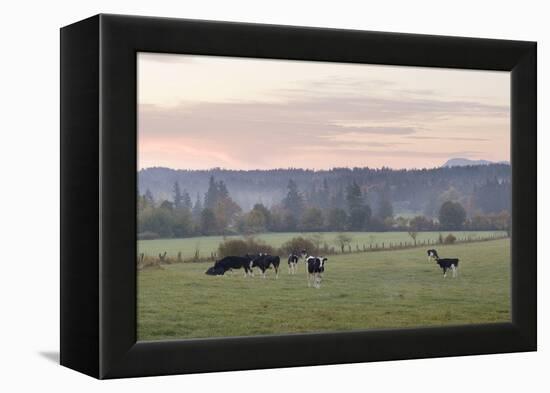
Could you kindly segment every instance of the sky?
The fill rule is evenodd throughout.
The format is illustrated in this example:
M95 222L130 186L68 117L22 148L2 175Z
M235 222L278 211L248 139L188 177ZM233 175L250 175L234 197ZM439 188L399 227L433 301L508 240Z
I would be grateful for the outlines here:
M336 167L434 168L451 158L485 159L492 161L510 161L510 76L509 72L461 70L414 67L184 55L138 53L138 165L140 169L157 166L179 169L209 169L215 167L246 170L251 169L293 168L328 169Z

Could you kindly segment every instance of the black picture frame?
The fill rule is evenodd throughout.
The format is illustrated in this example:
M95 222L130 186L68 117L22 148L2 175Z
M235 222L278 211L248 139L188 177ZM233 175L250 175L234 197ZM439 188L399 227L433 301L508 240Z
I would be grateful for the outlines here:
M61 28L61 364L97 378L111 378L298 366L528 351L537 349L536 247L536 101L536 42L529 42L265 25L101 14ZM512 284L512 319L511 323L401 329L144 342L136 341L136 54L140 51L245 57L511 71L511 159L513 186Z

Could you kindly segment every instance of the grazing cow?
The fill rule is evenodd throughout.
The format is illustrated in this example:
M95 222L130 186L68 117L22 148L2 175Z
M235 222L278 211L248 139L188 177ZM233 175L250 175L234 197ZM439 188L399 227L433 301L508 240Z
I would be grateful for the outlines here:
M227 256L220 260L215 262L212 272L218 272L217 275L224 275L228 271L232 272L234 269L238 269L243 268L245 277L251 273L250 264L250 259L247 257L231 256Z
M299 260L299 256L293 253L289 255L288 260L289 270L289 274L296 274L297 265Z
M280 262L280 256L273 256L266 254L261 254L250 261L250 269L256 267L260 269L264 278L266 278L266 270L273 266L276 274L276 279L278 278L278 274Z
M309 256L306 260L308 275L307 281L308 283L308 287L310 287L312 283L315 288L320 288L322 279L322 274L325 269L325 265L328 259L324 257L315 257Z
M459 259L457 258L439 258L436 249L431 249L427 251L429 261L434 260L439 265L443 272L443 277L446 277L447 270L452 270L452 277L457 277L458 273L458 269Z

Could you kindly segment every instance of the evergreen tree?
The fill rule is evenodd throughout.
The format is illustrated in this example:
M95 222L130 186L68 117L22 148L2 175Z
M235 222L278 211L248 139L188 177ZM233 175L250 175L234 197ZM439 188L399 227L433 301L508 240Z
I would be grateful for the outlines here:
M333 195L331 197L331 201L330 203L332 208L345 209L346 207L345 197L344 192L344 190L341 186L338 191Z
M363 195L359 186L354 180L347 188L346 199L349 215L349 229L354 230L364 230L369 223L372 213L370 207L364 203Z
M218 201L229 197L229 193L227 188L223 180L220 180L217 184L217 195Z
M207 192L205 193L204 202L204 208L213 209L215 208L218 200L218 186L213 176L211 176L209 180L209 184Z
M354 180L347 188L346 200L348 209L350 211L357 209L362 208L364 204L362 193L360 187Z
M182 207L190 211L193 207L193 205L189 194L185 189L182 194Z
M379 204L378 208L377 217L383 221L389 218L393 218L393 207L390 198L390 192L389 187L386 186L380 194Z
M330 191L328 182L327 178L324 178L322 187L319 193L319 206L323 209L328 209L330 206Z
M182 207L183 197L180 188L179 184L177 181L174 183L173 190L173 200L174 206L177 210L178 209Z
M144 196L146 202L148 206L154 206L154 199L152 194L150 190L148 189L147 189Z
M283 199L282 203L283 205L297 221L301 214L304 206L304 201L302 195L299 193L297 185L292 179L290 179L287 186L288 190L286 197Z
M197 195L195 203L192 210L193 217L196 219L199 219L202 211L203 209L199 193L197 193Z
M218 231L218 224L213 210L208 208L204 208L201 213L200 222L201 231L203 235L215 235Z

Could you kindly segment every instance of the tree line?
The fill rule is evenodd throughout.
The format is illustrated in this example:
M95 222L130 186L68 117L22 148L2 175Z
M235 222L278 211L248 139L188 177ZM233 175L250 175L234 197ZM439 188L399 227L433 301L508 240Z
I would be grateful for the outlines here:
M503 210L510 210L511 202L511 167L506 164L493 164L491 165L443 168L398 170L387 168L335 168L328 170L288 169L254 170L230 170L217 168L206 170L176 170L168 168L151 168L143 169L138 172L139 193L143 194L149 189L156 201L173 200L173 185L177 181L182 189L192 190L191 197L195 202L197 192L203 198L209 187L209 181L212 176L218 181L223 181L230 193L233 200L245 211L251 210L259 202L269 208L280 203L286 195L289 179L297 183L301 193L307 203L325 210L332 207L346 209L346 191L348 186L355 181L361 188L367 202L376 216L385 198L389 198L395 212L402 214L418 213L435 218L442 203L448 200L457 200L464 206L469 216L479 213L498 213Z
M435 218L422 214L409 217L394 214L391 188L387 185L379 190L374 211L369 198L369 188L352 180L342 189L332 190L327 181L322 181L320 189L311 194L300 190L294 179L287 179L286 192L280 201L268 206L258 201L247 212L232 198L224 181L210 176L207 189L203 196L197 193L193 201L188 191L181 188L178 181L173 183L171 199L156 200L149 189L138 195L138 236L142 239L165 238L178 238L205 235L223 235L302 231L313 232L333 231L337 232L352 231L407 231L414 238L416 232L440 230L509 230L511 218L507 209L486 213L477 212L469 217L459 195L454 195L452 189L443 195L443 202L437 206ZM500 182L491 180L477 188L487 187L492 194Z

